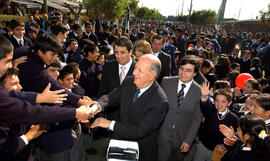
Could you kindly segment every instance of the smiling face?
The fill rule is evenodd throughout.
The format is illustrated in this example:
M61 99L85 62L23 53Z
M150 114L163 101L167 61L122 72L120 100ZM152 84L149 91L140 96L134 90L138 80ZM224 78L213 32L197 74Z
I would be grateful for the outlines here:
M243 88L243 92L244 94L248 94L252 92L253 91L252 84L248 82L247 81Z
M51 65L54 61L58 60L58 53L53 51L47 51L46 50L45 55L42 51L38 50L38 54L39 56L43 61L46 65Z
M120 65L126 65L131 59L132 50L130 51L128 51L126 47L118 46L116 45L114 49L115 56L117 61Z
M230 106L232 102L229 102L226 96L222 95L217 95L214 100L215 105L216 109L220 112L224 112L228 107L229 106Z
M13 75L8 77L3 81L5 81L4 86L4 87L8 89L8 91L14 90L18 92L20 92L22 89L22 85L21 87L19 79L17 75Z
M14 36L15 36L20 39L22 39L23 38L25 33L25 29L24 26L18 26L14 28L13 31Z
M71 74L67 74L63 79L58 79L59 83L63 86L68 89L72 89L73 88L74 80L73 73L69 73Z

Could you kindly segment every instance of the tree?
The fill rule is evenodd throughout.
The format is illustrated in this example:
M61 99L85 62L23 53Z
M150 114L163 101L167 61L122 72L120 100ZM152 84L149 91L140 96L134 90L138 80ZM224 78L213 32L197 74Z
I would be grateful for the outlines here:
M80 3L78 7L75 9L69 4L65 3L65 7L67 7L74 16L76 20L79 20L79 18L81 11L83 8L83 4Z
M136 3L136 0L84 0L83 2L87 8L88 14L91 18L103 18L110 19L119 18L124 15L126 10L125 8L131 4L132 4L132 9L137 8L135 7Z
M189 22L193 24L205 25L208 24L214 24L215 22L216 16L216 12L212 10L202 10L198 11L193 11L193 12L189 18L188 19Z
M264 12L263 10L259 11L261 15L261 19L263 23L268 24L270 27L270 2L268 5L268 11L266 11Z
M156 20L163 20L164 18L164 17L160 12L155 9L150 9L147 7L141 7L137 10L136 17L137 17L143 20L147 19Z

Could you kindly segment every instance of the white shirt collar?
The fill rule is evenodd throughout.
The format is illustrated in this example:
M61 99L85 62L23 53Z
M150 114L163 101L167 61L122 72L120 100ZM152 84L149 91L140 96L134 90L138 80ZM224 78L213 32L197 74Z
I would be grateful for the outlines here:
M138 90L140 90L139 97L148 89L150 88L153 83L150 84L150 85L144 88L140 89Z
M222 115L222 118L228 111L228 109L227 109L223 112L217 112Z
M91 31L88 35L85 31L85 34L89 37L91 35Z
M159 56L159 52L155 53L153 52L151 53L157 57Z
M251 147L246 147L245 144L243 148L242 146L242 151L251 151L252 150Z
M73 33L75 37L78 37L78 34L74 32Z
M265 121L266 125L270 124L270 119L269 119Z
M20 42L21 40L23 45L24 43L23 37L22 39L17 38L14 34L13 36L19 44L19 42Z
M191 81L187 83L183 83L179 78L178 87L177 93L179 93L182 87L183 86L180 84L185 84L186 86L184 89L184 97L185 97L193 81L192 79Z
M125 67L124 74L125 72L125 76L126 76L132 63L132 59L130 59L130 60L127 64L123 65L118 64L119 70L119 75L120 75L122 68L120 67Z

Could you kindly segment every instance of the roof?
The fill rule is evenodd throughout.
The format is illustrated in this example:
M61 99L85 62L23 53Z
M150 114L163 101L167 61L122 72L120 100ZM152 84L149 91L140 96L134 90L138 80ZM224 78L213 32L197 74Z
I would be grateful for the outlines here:
M28 7L26 8L41 8L42 7L41 4L36 4L38 3L31 2L27 0L11 0L11 2L13 2L25 5Z
M50 7L55 8L63 12L69 12L69 9L67 8L52 2L53 1L47 1L47 5ZM41 4L43 4L43 0L32 0Z

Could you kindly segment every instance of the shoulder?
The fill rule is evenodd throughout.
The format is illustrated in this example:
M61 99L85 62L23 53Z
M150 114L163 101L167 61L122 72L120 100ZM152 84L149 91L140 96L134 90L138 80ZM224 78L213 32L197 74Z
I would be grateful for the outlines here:
M172 57L168 54L162 51L160 52L161 56L163 56L164 58L168 58Z

